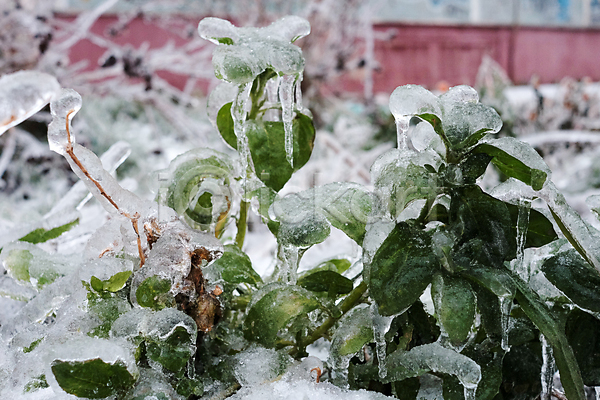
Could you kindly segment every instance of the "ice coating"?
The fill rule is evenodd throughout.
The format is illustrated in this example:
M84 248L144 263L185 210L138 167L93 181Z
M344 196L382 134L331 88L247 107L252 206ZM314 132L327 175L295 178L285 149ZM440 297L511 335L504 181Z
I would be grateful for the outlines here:
M408 116L412 116L420 114L430 113L439 116L441 112L438 98L432 93L421 86L409 84L396 88L390 96L389 105L390 111L396 119Z
M529 225L529 220L532 200L530 197L522 196L518 201L517 233L517 257L513 262L515 266L515 271L525 282L529 282L532 273L530 269L529 263L525 262L524 257L524 251L526 238Z
M477 103L479 100L479 96L476 90L470 86L464 85L459 85L450 88L446 93L442 94L439 98L442 106L445 108L457 103Z
M465 356L448 348L443 347L437 343L431 343L415 347L406 352L402 351L393 353L388 356L388 369L397 364L414 371L430 370L437 372L455 375L464 387L465 397L473 398L472 395L478 384L481 379L481 368L476 362ZM388 379L393 380L394 376L389 376Z
M217 77L238 84L250 83L262 72L269 68L282 75L297 75L304 69L304 59L299 48L290 43L310 33L310 24L304 18L293 16L283 18L264 28L235 27L230 22L216 18L206 18L199 22L198 31L201 37L214 43L220 45L213 54L213 64Z
M62 89L57 97L50 103L51 113L53 119L48 128L49 149L62 155L66 155L66 150L69 143L75 143L75 136L71 127L71 121L75 114L81 109L82 103L82 99L78 92L71 89Z
M283 353L278 352L272 349L268 349L261 347L251 347L234 356L235 362L234 373L238 382L243 386L250 386L259 384L276 379L292 361L292 358Z
M561 221L561 229L566 229L576 243L579 251L584 257L596 270L600 272L600 259L597 258L600 253L600 233L594 228L583 221L581 217L567 202L563 194L560 193L552 181L548 181L544 187L538 192L540 197L545 200L552 213L554 218Z
M508 337L510 317L510 313L512 308L513 300L514 296L504 295L506 296L499 296L499 300L501 324L502 331L501 342L501 348L506 352L510 351L510 346L508 342Z
M10 128L20 123L40 110L57 95L60 90L60 86L56 78L48 74L36 71L20 71L14 73L5 75L0 78L0 135Z
M244 169L250 164L247 138L245 133L246 109L252 84L262 73L270 69L276 73L277 89L282 110L282 119L284 126L286 159L293 167L293 141L292 124L295 109L302 109L300 83L304 66L304 59L300 48L292 44L296 40L310 33L310 24L305 19L295 16L287 16L263 28L235 27L230 22L216 18L205 18L199 23L198 30L200 36L218 45L213 54L213 67L218 78L239 86L231 111L234 122L234 128ZM273 84L266 83L270 93L274 91ZM270 102L275 101L269 97Z
M353 339L357 334L357 330L361 331L359 334L365 331L368 338L369 334L368 331L371 331L371 338L373 327L373 318L370 306L363 304L354 308L343 317L338 328L335 331L332 338L328 362L331 365L334 382L339 386L348 387L348 368L351 358L355 356L355 353L346 348L347 342Z

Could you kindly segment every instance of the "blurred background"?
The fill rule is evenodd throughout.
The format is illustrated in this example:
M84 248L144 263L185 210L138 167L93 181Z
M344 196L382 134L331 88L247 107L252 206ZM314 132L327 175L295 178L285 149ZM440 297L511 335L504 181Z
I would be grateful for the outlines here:
M313 33L296 42L303 50L307 62L302 86L305 103L313 112L318 133L312 162L287 185L298 188L335 181L354 181L369 185L369 167L381 152L395 145L395 125L386 103L395 87L409 83L422 85L439 94L454 85L467 84L479 90L481 101L496 108L505 122L500 135L516 136L534 146L554 171L553 179L580 212L588 213L583 199L600 187L600 68L600 0L110 0L4 0L0 6L0 75L29 68L54 74L63 87L73 88L82 94L85 105L74 121L79 141L100 155L119 139L132 144L132 155L119 169L117 175L141 195L155 196L157 183L151 172L164 167L178 154L200 145L227 151L206 113L206 98L218 82L214 76L211 61L214 45L199 38L196 25L205 16L225 17L238 26L264 26L291 13L308 19ZM47 150L46 131L50 117L47 109L0 137L0 205L0 225L9 227L47 211L76 180L64 162Z

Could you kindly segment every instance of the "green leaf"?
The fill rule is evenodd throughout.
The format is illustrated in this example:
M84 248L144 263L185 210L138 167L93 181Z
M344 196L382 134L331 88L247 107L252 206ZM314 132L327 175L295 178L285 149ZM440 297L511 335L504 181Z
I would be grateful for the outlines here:
M543 264L541 268L547 279L551 282L571 300L582 308L596 312L600 312L600 276L597 271L586 262L575 249L570 249L553 256L547 259Z
M241 250L235 245L225 245L223 255L212 263L209 268L213 268L218 271L222 279L231 284L247 283L256 287L259 283L262 283L262 279L258 273L252 268L252 264L250 258Z
M34 244L46 242L47 241L58 237L71 229L79 223L79 218L62 225L48 230L41 228L35 230L31 232L19 239L21 241L32 243Z
M311 118L301 113L297 112L292 124L293 140L293 168L287 161L285 147L285 134L283 122L266 122L251 120L247 121L247 134L250 151L257 177L268 187L278 192L290 178L293 172L297 171L308 162L314 146L315 130Z
M461 261L463 267L468 266L473 258L486 265L502 266L504 261L513 259L516 255L516 239L512 227L512 220L508 209L505 203L483 192L477 184L458 188L452 197L450 211L450 226L456 237L460 238L459 245L464 243L474 245L476 239L482 245L479 250L475 247L462 249L471 253L465 256L465 261Z
M369 306L355 307L343 317L334 333L332 338L330 351L333 357L353 355L362 350L363 346L374 341L374 337L372 325L372 316Z
M504 268L495 268L477 263L473 263L470 267L461 271L460 274L475 283L485 288L496 296L499 297L513 297L516 292L516 287L512 278Z
M351 292L353 288L353 281L334 271L318 270L316 271L310 271L299 279L297 283L300 286L312 292L327 292L330 297L335 297L342 294L346 294Z
M235 134L234 127L234 122L231 113L231 109L233 102L229 102L220 108L218 112L216 122L218 130L221 135L227 144L233 148L237 150L237 138Z
M341 274L348 270L352 266L352 262L347 259L331 259L326 261L319 265L316 269L324 269L329 270L336 271Z
M379 306L379 314L384 315L392 315L400 313L409 308L421 295L432 279L434 273L439 267L439 262L431 248L431 235L404 222L396 225L377 251L372 261L369 282L369 292Z
M468 337L472 327L475 315L475 296L468 282L460 278L456 278L440 274L436 274L432 282L431 291L437 317L440 324L448 335L449 340L455 344L463 343Z
M591 315L575 308L568 317L565 330L569 343L573 349L578 364L581 369L581 372L584 383L588 386L600 386L600 321Z
M25 353L29 353L33 351L41 342L44 338L42 337L32 342L30 345L23 348L23 352Z
M83 361L69 361L55 360L52 362L51 369L60 387L66 392L75 396L96 399L104 398L118 393L122 393L132 387L136 379L127 369L124 363L121 360L111 364L105 362L99 358Z
M320 304L311 293L300 287L275 284L271 286L266 286L262 290L267 292L257 301L250 305L244 324L244 335L247 340L255 341L267 347L274 347L278 337L278 332L283 329L294 319L318 308Z
M497 139L493 139L479 145L473 150L472 154L483 153L493 157L492 162L506 175L519 180L529 185L535 190L540 190L550 175L550 170L539 154L529 145L511 137L505 137Z
M140 306L150 308L154 310L160 310L164 308L173 306L175 302L173 298L169 293L172 285L170 279L163 279L155 275L153 275L145 279L136 290L136 297L137 301Z
M43 374L36 377L35 377L25 385L24 389L24 393L34 392L40 389L44 389L49 387L48 383L47 383L45 374Z
M489 164L493 157L484 153L471 153L460 162L459 166L461 170L463 179L465 184L475 184L477 178L478 178L484 174Z
M541 247L557 239L558 237L554 229L552 222L545 217L542 213L534 209L530 209L529 214L529 221L525 243L525 248L534 247ZM516 205L505 203L510 213L513 224L513 228L515 236L516 234L519 210L519 207Z
M516 299L524 312L544 335L549 343L552 345L555 361L560 373L561 379L567 398L571 400L586 400L581 374L573 350L569 344L565 334L558 323L554 320L550 312L544 304L534 292L524 283L519 278L512 277L517 287Z
M10 272L11 276L18 280L26 282L30 282L30 275L29 271L31 263L33 259L33 255L30 251L23 249L10 249L4 261L4 266L6 270Z
M283 228L288 235L301 237L310 235L316 238L309 240L300 240L308 244L297 246L303 246L316 243L317 239L324 240L330 224L346 233L348 237L361 244L365 234L366 224L372 209L373 197L363 186L353 183L341 183L337 182L317 187L276 199L272 206L275 217L280 223L280 232Z

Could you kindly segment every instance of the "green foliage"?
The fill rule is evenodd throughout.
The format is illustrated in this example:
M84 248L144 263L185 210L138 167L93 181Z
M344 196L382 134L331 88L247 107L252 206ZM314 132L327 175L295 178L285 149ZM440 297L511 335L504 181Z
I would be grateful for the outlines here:
M521 399L539 396L542 343L540 335L551 345L565 393L570 400L584 400L583 384L600 385L600 323L594 313L600 312L600 279L592 261L600 256L592 252L556 201L549 201L551 213L487 193L478 184L491 162L507 176L526 183L534 197L546 198L551 185L549 169L533 148L512 138L486 138L502 126L495 110L478 102L476 91L466 86L455 87L439 97L417 85L397 87L390 100L390 109L400 128L414 117L429 146L418 152L407 146L385 152L372 166L373 191L354 183L333 183L282 196L282 190L293 174L310 161L316 133L309 111L285 96L297 98L304 60L293 40L307 33L305 23L293 17L283 22L300 28L281 31L271 27L259 31L237 28L223 20L207 19L200 23L200 35L218 44L213 59L216 75L237 89L237 95L219 101L215 123L222 139L239 154L238 158L208 149L193 149L176 158L162 174L163 182L157 201L171 208L180 217L168 222L139 217L148 247L146 264L139 259L140 270L119 272L104 280L95 276L83 283L88 297L76 306L87 313L78 334L129 343L124 355L134 358L141 377L122 361L106 362L102 358L55 360L50 367L60 387L66 392L84 398L184 398L192 400L206 394L212 398L227 398L245 383L235 363L254 350L271 352L287 362L270 366L274 380L286 371L290 357L300 360L308 354L307 347L318 340L330 342L330 374L323 376L334 384L391 393L402 399L415 399L426 376L442 381L440 392L446 399ZM249 213L257 212L279 242L275 274L263 278L254 270L245 241ZM36 281L37 290L64 274L58 267L36 268L41 257L31 248L11 248L0 256L11 277L24 282ZM333 226L362 248L363 259L330 259L297 274L303 252L328 238ZM561 247L561 241L544 248L544 260L527 264L526 249L546 246L559 238L546 214L552 216L576 249ZM20 240L41 243L71 228L76 221L54 229L34 231ZM29 336L19 356L32 357L48 344L50 336ZM26 393L49 386L44 375L32 375L24 385ZM266 87L279 84L280 100L266 94ZM177 257L172 257L161 238L171 238ZM62 316L53 311L44 316L49 322ZM433 301L433 310L426 306L428 287ZM183 221L202 234L174 224ZM212 245L191 244L200 239Z
M67 223L54 228L49 229L39 228L31 232L24 236L19 239L21 241L27 242L35 244L45 242L49 240L54 239L58 237L71 229L79 223L79 219L76 219Z
M75 396L96 399L103 398L123 392L132 387L137 378L131 374L123 363L119 361L112 363L107 363L97 357L96 359L81 361L68 361L56 360L52 362L51 369L60 387L66 392Z

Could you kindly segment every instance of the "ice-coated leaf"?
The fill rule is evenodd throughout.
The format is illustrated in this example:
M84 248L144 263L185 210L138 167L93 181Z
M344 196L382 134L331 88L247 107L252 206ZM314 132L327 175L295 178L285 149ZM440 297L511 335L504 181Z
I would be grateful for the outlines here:
M296 248L306 248L324 241L330 235L330 226L326 218L316 211L303 213L303 221L295 223L284 222L280 224L277 233L277 237L279 242L285 245L290 245Z
M123 314L127 313L131 308L130 304L126 301L118 297L111 297L107 296L103 297L91 298L88 295L88 311L99 320L99 324L87 334L88 336L109 339L109 333L113 323Z
M216 44L232 44L237 41L239 36L236 27L228 21L223 19L211 17L207 17L200 21L198 28L199 36Z
M372 316L369 306L358 306L353 309L344 316L339 323L338 327L335 331L332 338L330 351L331 357L344 356L349 356L357 353L362 350L363 346L374 341L374 337L372 325Z
M371 265L369 288L369 292L378 304L380 315L392 315L400 313L409 308L421 295L432 279L434 273L439 267L439 261L431 249L431 235L413 227L405 222L398 223L376 252Z
M311 118L301 113L297 112L292 124L293 142L293 168L287 161L285 142L285 131L283 122L276 122L248 121L247 133L250 151L257 177L268 187L276 191L280 190L290 178L292 174L306 164L311 156L314 145L315 131Z
M23 121L39 111L53 99L57 95L60 90L60 85L54 77L48 74L36 71L21 71L4 75L0 79L0 136L7 130Z
M328 227L328 223L341 230L357 243L361 244L364 237L366 224L371 211L374 198L363 186L353 183L341 183L337 182L310 189L274 200L272 208L275 217L280 223L280 229L295 230L299 232L317 229L324 230L323 224Z
M68 231L79 223L79 218L67 223L54 228L49 229L39 228L31 232L24 236L18 240L31 243L35 244L45 242L58 237L64 233Z
M217 77L226 81L241 84L252 82L258 75L270 68L274 70L281 75L296 75L302 72L304 65L304 60L301 50L292 43L299 38L305 36L310 33L310 24L305 19L295 16L289 16L281 19L264 28L236 27L227 21L216 18L205 18L199 23L198 30L201 37L219 45L213 54L213 66Z
M299 278L297 284L302 287L310 291L317 292L326 292L331 297L335 297L338 295L350 293L353 288L353 282L335 271L327 270L317 270L315 271L311 270L305 275Z
M503 268L496 268L477 263L473 263L470 267L461 271L461 275L475 283L485 288L498 297L512 297L516 292L516 288L510 275Z
M422 375L430 371L456 376L464 388L476 388L481 378L481 368L475 361L453 350L443 347L437 343L432 343L415 347L408 351L399 349L388 355L385 361L387 367L388 373L386 381L395 381Z
M209 268L215 269L220 275L222 279L231 284L247 283L256 287L259 283L262 283L262 279L258 273L252 268L252 263L248 255L241 250L235 245L225 245L223 255L212 263Z
M162 200L179 214L183 216L187 223L194 228L202 230L215 229L218 223L223 223L231 208L234 198L231 186L236 175L235 167L227 155L207 148L200 148L191 150L175 158L166 170L159 172L158 177L165 185L167 189L166 198Z
M596 312L600 312L600 276L596 270L587 263L575 249L571 249L555 255L549 258L543 263L541 268L546 278L565 294L570 299L582 308Z
M166 369L173 372L177 372L186 366L188 359L192 356L194 349L193 343L191 343L191 336L185 327L177 326L168 334L166 338L161 338L155 341L149 340L146 341L146 349L148 358L160 364Z
M485 136L489 133L494 133L499 131L502 126L502 121L499 115L492 107L479 103L466 102L455 104L452 108L445 107L442 119L442 128L448 140L454 149L459 150L467 149L475 145Z
M529 185L535 190L540 190L546 181L550 176L551 171L538 153L529 145L511 137L505 137L501 138L488 140L478 145L473 151L473 153L484 153L493 157L492 162L506 175L517 179Z
M574 351L575 357L580 368L584 383L588 386L600 386L600 321L591 315L575 308L567 318L565 332L569 342Z
M371 175L378 197L391 215L396 218L413 200L429 198L436 195L440 186L438 175L426 167L426 165L437 168L441 161L435 153L425 151L417 153L413 152L404 152L394 149L385 153L374 162L371 168Z
M432 296L437 318L441 326L452 343L459 344L463 343L468 337L472 327L475 315L475 295L469 283L462 279L443 275L444 274L436 274L432 282L431 291Z
M552 347L555 360L567 398L571 400L583 400L586 398L583 386L583 382L578 364L572 349L563 330L560 325L553 317L549 310L537 295L523 282L518 278L513 277L513 281L517 288L517 290L515 298L523 311L545 337Z
M154 310L160 310L164 308L173 306L175 302L173 297L169 292L173 283L168 279L161 278L158 276L154 275L145 279L138 287L136 291L136 296L137 302L140 306L150 308Z
M437 96L421 86L411 84L398 87L393 91L390 97L389 104L390 112L397 118L422 114L432 114L440 116L441 112Z
M237 150L237 138L235 134L234 127L234 122L231 114L232 102L230 102L223 105L219 110L217 114L216 122L217 128L222 137L228 145Z
M257 301L250 304L246 318L244 322L244 335L247 340L255 341L267 347L275 347L277 340L279 331L286 327L294 318L305 314L318 308L320 304L316 298L308 291L300 287L291 285L287 286L276 285L263 288L267 292Z
M196 349L197 326L193 319L189 316L181 311L171 308L166 308L149 316L143 325L143 335L145 339L147 355L149 359L158 363L171 372L177 372L186 366L188 360L194 353Z
M94 399L99 399L125 392L134 385L136 378L128 370L126 366L123 362L119 361L112 363L108 363L99 358L82 361L67 361L57 360L53 361L51 368L56 380L62 389L68 393L80 397Z

